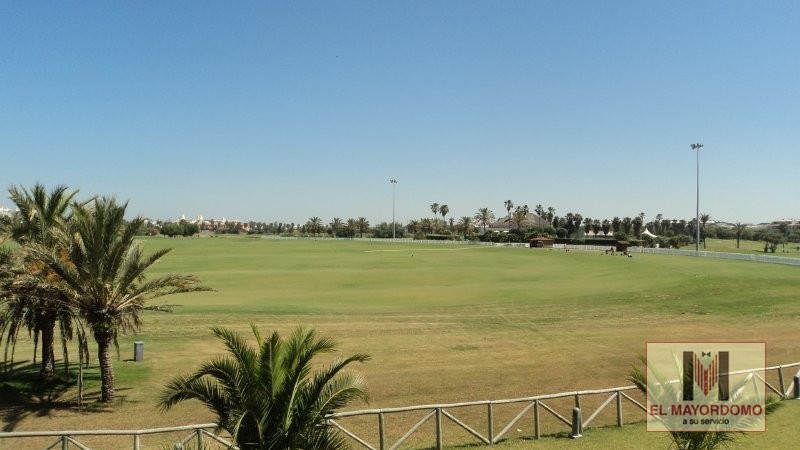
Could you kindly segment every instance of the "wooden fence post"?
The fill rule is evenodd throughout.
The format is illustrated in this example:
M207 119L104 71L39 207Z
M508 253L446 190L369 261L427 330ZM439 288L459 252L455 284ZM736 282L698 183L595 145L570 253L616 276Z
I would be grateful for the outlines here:
M379 427L379 446L380 450L385 450L386 446L385 439L386 439L385 432L384 413L380 412L378 415Z
M489 437L490 445L494 446L494 438L493 415L493 407L491 402L489 402L488 405L488 433Z
M540 437L540 427L539 404L539 400L537 399L534 403L534 439L538 440Z
M616 395L617 411L617 424L620 429L623 425L622 404L622 395L620 391L617 391Z
M782 366L778 366L778 370L780 389L781 393L780 394L782 399L786 399L786 392L784 382L784 377L783 373Z
M435 424L436 436L436 449L441 450L443 447L442 424L442 408L436 408Z
M794 376L793 381L793 399L798 400L800 400L800 376Z
M202 429L198 428L196 431L197 439L197 450L205 450L205 448Z

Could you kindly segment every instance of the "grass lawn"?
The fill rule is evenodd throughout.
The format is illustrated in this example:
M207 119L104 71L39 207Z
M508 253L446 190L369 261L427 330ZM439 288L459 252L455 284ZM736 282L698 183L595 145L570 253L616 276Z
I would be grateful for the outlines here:
M146 312L141 333L121 338L121 359L115 362L119 400L111 409L90 404L90 412L78 412L72 405L76 392L69 386L53 390L55 403L42 400L43 392L29 393L33 403L0 401L0 424L15 431L38 430L157 427L214 421L199 404L183 404L164 414L155 405L161 388L173 375L190 371L222 350L208 330L215 325L230 327L248 335L251 322L265 333L274 330L287 332L300 323L338 340L341 353L367 352L373 360L356 368L366 376L371 394L370 408L522 397L539 394L627 385L626 376L647 341L767 341L768 365L800 361L796 330L800 314L800 271L799 267L677 256L639 255L629 258L590 252L493 247L325 241L281 241L242 237L205 237L184 239L146 238L145 249L174 248L154 269L159 273L192 272L217 291L167 297L162 302L181 305L172 313ZM584 442L595 436L614 435L633 443L652 438L636 425L622 429L590 429ZM99 391L96 367L91 367L87 387L92 402ZM30 359L32 344L21 337L15 361ZM144 362L132 363L133 341L145 341ZM414 417L398 419L389 437L395 439L407 422L413 425ZM565 432L565 427L544 423L546 433ZM639 420L645 417L629 407L625 420ZM514 411L498 411L497 422L513 417ZM20 448L20 443L11 444L0 440L0 448ZM432 440L418 440L414 446L431 446ZM470 441L455 436L448 446ZM149 439L143 448L163 448ZM612 423L611 417L600 417L596 424ZM568 403L560 410L568 415Z
M736 246L736 240L732 239L728 240L724 239L713 239L709 238L704 246L702 242L700 248L703 250L716 252L739 253L756 254L800 258L800 244L794 243L786 243L786 245L779 245L775 253L764 253L764 241L759 241L741 240L738 249ZM681 248L687 250L695 250L694 243Z

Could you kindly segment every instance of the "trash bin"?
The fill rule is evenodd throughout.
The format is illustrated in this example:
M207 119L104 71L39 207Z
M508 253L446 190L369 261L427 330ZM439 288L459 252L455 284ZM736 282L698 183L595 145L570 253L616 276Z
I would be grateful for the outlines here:
M144 342L142 341L135 341L134 344L134 361L137 362L143 361L144 347Z

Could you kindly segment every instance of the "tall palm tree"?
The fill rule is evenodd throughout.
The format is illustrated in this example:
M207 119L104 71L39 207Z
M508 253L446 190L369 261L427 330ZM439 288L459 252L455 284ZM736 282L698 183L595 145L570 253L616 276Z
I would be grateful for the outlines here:
M317 216L312 216L314 217L309 218L306 225L310 232L315 235L319 233L322 227L322 219Z
M514 206L513 202L509 199L504 202L504 206L507 210L507 216L505 220L509 224L509 228L510 228L511 216L511 210L512 210Z
M602 224L600 220L598 219L594 219L592 225L592 231L594 232L595 236L599 235L599 234L602 229Z
M348 448L342 438L326 421L325 416L357 399L367 400L365 382L361 376L342 371L351 363L369 361L369 355L359 354L337 359L329 366L312 373L313 359L320 354L335 351L335 342L329 339L318 337L313 330L297 328L286 341L275 331L269 339L263 339L255 326L251 326L256 340L256 348L250 347L241 335L223 328L212 328L212 332L222 341L229 355L205 362L192 375L175 377L166 387L160 398L160 407L165 411L184 400L197 399L217 416L219 425L229 432L242 450L282 449L327 449Z
M118 332L137 331L141 325L141 312L146 306L148 300L172 294L206 290L193 275L171 274L151 279L146 278L145 272L172 249L163 249L145 256L141 243L134 238L144 224L144 218L138 216L129 222L124 219L127 203L119 205L114 198L95 198L89 205L73 205L73 216L67 231L60 234L58 251L46 246L34 245L30 248L35 256L59 277L52 285L68 296L91 331L98 347L98 357L101 374L101 402L112 402L115 397L115 382L111 354L111 344L117 346Z
M739 222L737 222L734 227L734 231L736 238L736 248L739 248L740 244L740 240L742 235L746 229L746 226Z
M654 233L659 234L663 234L662 227L663 214L659 213L658 213L655 217L653 224L654 228Z
M608 235L612 227L612 222L607 219L604 219L601 223L601 229L603 232L605 237Z
M53 249L56 244L56 232L63 229L68 219L70 203L77 193L62 185L48 191L44 185L37 183L29 190L22 187L12 186L9 190L9 197L19 211L9 225L8 235L20 245L21 258L17 261L21 264L13 282L8 285L9 292L16 303L15 308L9 310L24 314L28 318L25 322L41 350L40 375L41 379L51 379L55 372L55 361L54 344L56 324L60 324L61 341L71 339L73 334L73 313L65 299L57 292L45 288L39 279L53 277L48 269L27 255L29 246L34 244ZM20 328L12 327L8 331L18 332ZM65 352L65 362L69 359ZM64 370L68 370L67 363Z
M369 225L370 227L369 221L364 217L358 217L356 225L358 230L361 238L363 238L363 234L369 230Z
M435 221L438 216L439 210L440 205L437 203L432 203L430 206L431 211L434 213L434 219Z
M631 217L625 216L622 220L622 228L625 234L630 235L632 230L633 221Z
M614 234L618 233L621 229L622 225L622 220L618 217L616 216L612 219L611 224L611 229Z
M333 237L337 237L339 231L342 227L343 226L343 222L341 218L335 217L334 217L329 224Z
M555 216L556 210L554 207L550 206L547 208L547 212L546 214L548 222L552 223L553 219Z
M449 209L448 205L444 204L443 204L439 206L439 212L441 215L444 222L445 220L445 224L447 223L445 217L446 219L446 215L449 213Z
M486 233L486 227L492 223L495 219L494 213L487 207L482 207L484 208L479 208L474 217L477 222L477 224L483 227L483 232Z
M700 217L700 221L702 225L701 230L704 249L706 248L706 239L705 235L706 235L705 231L707 222L711 219L711 218L710 214L701 214Z
M350 238L353 238L355 233L358 228L358 224L355 218L349 218L346 223L347 227L348 234Z

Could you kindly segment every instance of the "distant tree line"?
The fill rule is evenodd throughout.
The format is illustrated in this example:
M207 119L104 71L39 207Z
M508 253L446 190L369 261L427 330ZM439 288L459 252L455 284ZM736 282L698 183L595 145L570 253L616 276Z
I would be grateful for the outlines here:
M578 243L588 238L635 242L640 245L679 248L693 243L700 227L700 242L705 245L706 238L729 239L746 240L765 242L765 251L775 252L778 247L790 243L800 243L800 230L790 229L786 223L771 227L748 227L739 223L734 226L715 224L709 214L701 214L700 220L667 218L660 214L648 221L643 211L634 216L603 218L593 218L571 211L559 216L553 206L536 205L532 210L526 205L515 205L511 199L502 203L507 215L498 219L489 207L481 207L471 215L458 217L453 215L446 203L434 202L429 205L432 216L412 219L405 224L382 222L373 227L365 217L343 219L336 216L327 223L318 216L311 216L305 223L261 222L252 221L247 223L231 222L214 229L214 233L235 234L239 233L290 236L353 238L357 237L430 239L473 240L492 242L526 242L535 237L548 237L556 239L570 239ZM194 224L182 221L162 224L155 232L169 236L191 236L199 231ZM532 212L540 218L536 224L529 223Z

